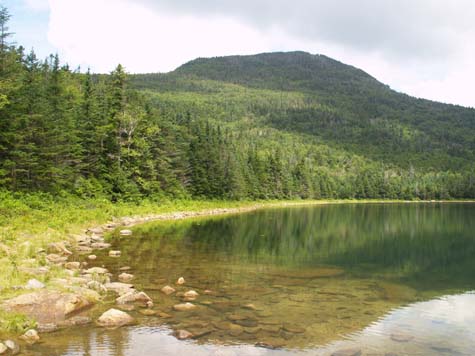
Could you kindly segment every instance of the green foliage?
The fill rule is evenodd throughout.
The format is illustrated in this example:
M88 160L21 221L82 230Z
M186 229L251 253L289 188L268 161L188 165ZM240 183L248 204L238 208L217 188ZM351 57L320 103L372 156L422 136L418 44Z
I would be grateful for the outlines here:
M475 197L475 110L415 99L393 91L362 71L323 56L314 56L303 52L277 53L195 60L170 73L128 76L123 66L119 65L108 75L81 74L61 65L57 55L40 62L33 52L25 54L23 48L8 45L8 12L2 10L0 17L4 30L0 50L0 188L16 192L45 192L60 196L73 193L82 198L134 202L144 199L152 200L197 198L206 199L366 199L442 199Z

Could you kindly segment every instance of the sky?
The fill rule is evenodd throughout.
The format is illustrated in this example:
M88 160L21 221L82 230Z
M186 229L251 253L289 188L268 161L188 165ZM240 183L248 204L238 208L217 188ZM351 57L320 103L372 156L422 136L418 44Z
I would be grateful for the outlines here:
M51 53L58 53L61 59L72 67L90 68L95 72L109 72L120 62L130 73L167 72L194 58L279 51L303 50L315 54L323 54L362 69L394 89L418 97L467 106L475 107L475 95L473 89L475 77L475 2L470 0L213 0L0 0L0 4L7 7L13 16L9 26L16 42L44 57Z

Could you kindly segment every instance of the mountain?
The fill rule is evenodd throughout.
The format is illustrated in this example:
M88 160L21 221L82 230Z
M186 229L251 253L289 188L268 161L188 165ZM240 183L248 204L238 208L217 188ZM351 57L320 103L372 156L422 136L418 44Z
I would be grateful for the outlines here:
M427 100L414 98L391 89L360 69L347 65L325 56L299 52L281 52L244 56L234 56L196 59L183 65L172 72L164 74L145 74L132 76L131 83L135 88L162 93L174 93L176 98L181 94L195 94L197 98L208 94L206 101L229 105L239 99L247 107L233 108L242 117L229 113L235 120L252 115L260 119L255 125L317 137L321 142L377 160L406 168L413 166L436 171L451 169L459 170L473 167L475 146L475 110L454 105L443 104ZM270 98L263 104L263 98Z

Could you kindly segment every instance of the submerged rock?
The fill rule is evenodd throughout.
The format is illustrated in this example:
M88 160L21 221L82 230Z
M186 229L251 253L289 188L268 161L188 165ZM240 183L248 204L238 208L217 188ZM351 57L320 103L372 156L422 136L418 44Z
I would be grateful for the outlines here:
M161 292L167 295L169 295L175 293L176 290L172 287L167 285L168 286L164 286L161 290Z
M97 321L98 325L105 327L117 327L134 324L134 319L128 314L122 311L115 309L110 309L102 314Z
M109 256L112 257L120 257L121 255L121 251L116 250L113 250L109 251Z
M199 296L199 295L196 291L192 290L185 292L184 295L185 298L195 298Z
M187 303L178 304L173 306L173 309L177 311L188 311L192 310L196 308L196 305L187 302Z
M25 334L23 334L20 338L29 344L33 344L39 341L40 340L40 336L39 336L37 331L33 329L29 329Z
M134 280L134 275L126 273L122 273L118 276L119 280L119 281L124 282L130 282L133 278Z
M154 316L158 314L158 311L150 309L140 309L138 312L143 315L148 316Z
M120 235L123 236L128 236L132 235L132 231L128 229L123 229L125 230L120 230Z

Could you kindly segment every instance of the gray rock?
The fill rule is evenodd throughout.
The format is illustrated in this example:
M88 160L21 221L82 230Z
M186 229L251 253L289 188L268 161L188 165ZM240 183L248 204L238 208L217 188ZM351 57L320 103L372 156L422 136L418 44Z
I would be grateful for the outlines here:
M27 283L25 287L27 289L41 289L45 288L45 284L35 279L30 279Z
M40 340L40 336L39 336L37 331L33 329L30 329L24 334L20 337L23 340L27 343L29 344L33 344L39 341Z
M11 340L6 340L4 343L7 348L10 349L10 354L12 355L16 355L20 353L20 347L15 341Z
M122 311L115 309L110 309L102 314L97 321L100 326L109 327L118 327L133 324L134 320L130 315Z

